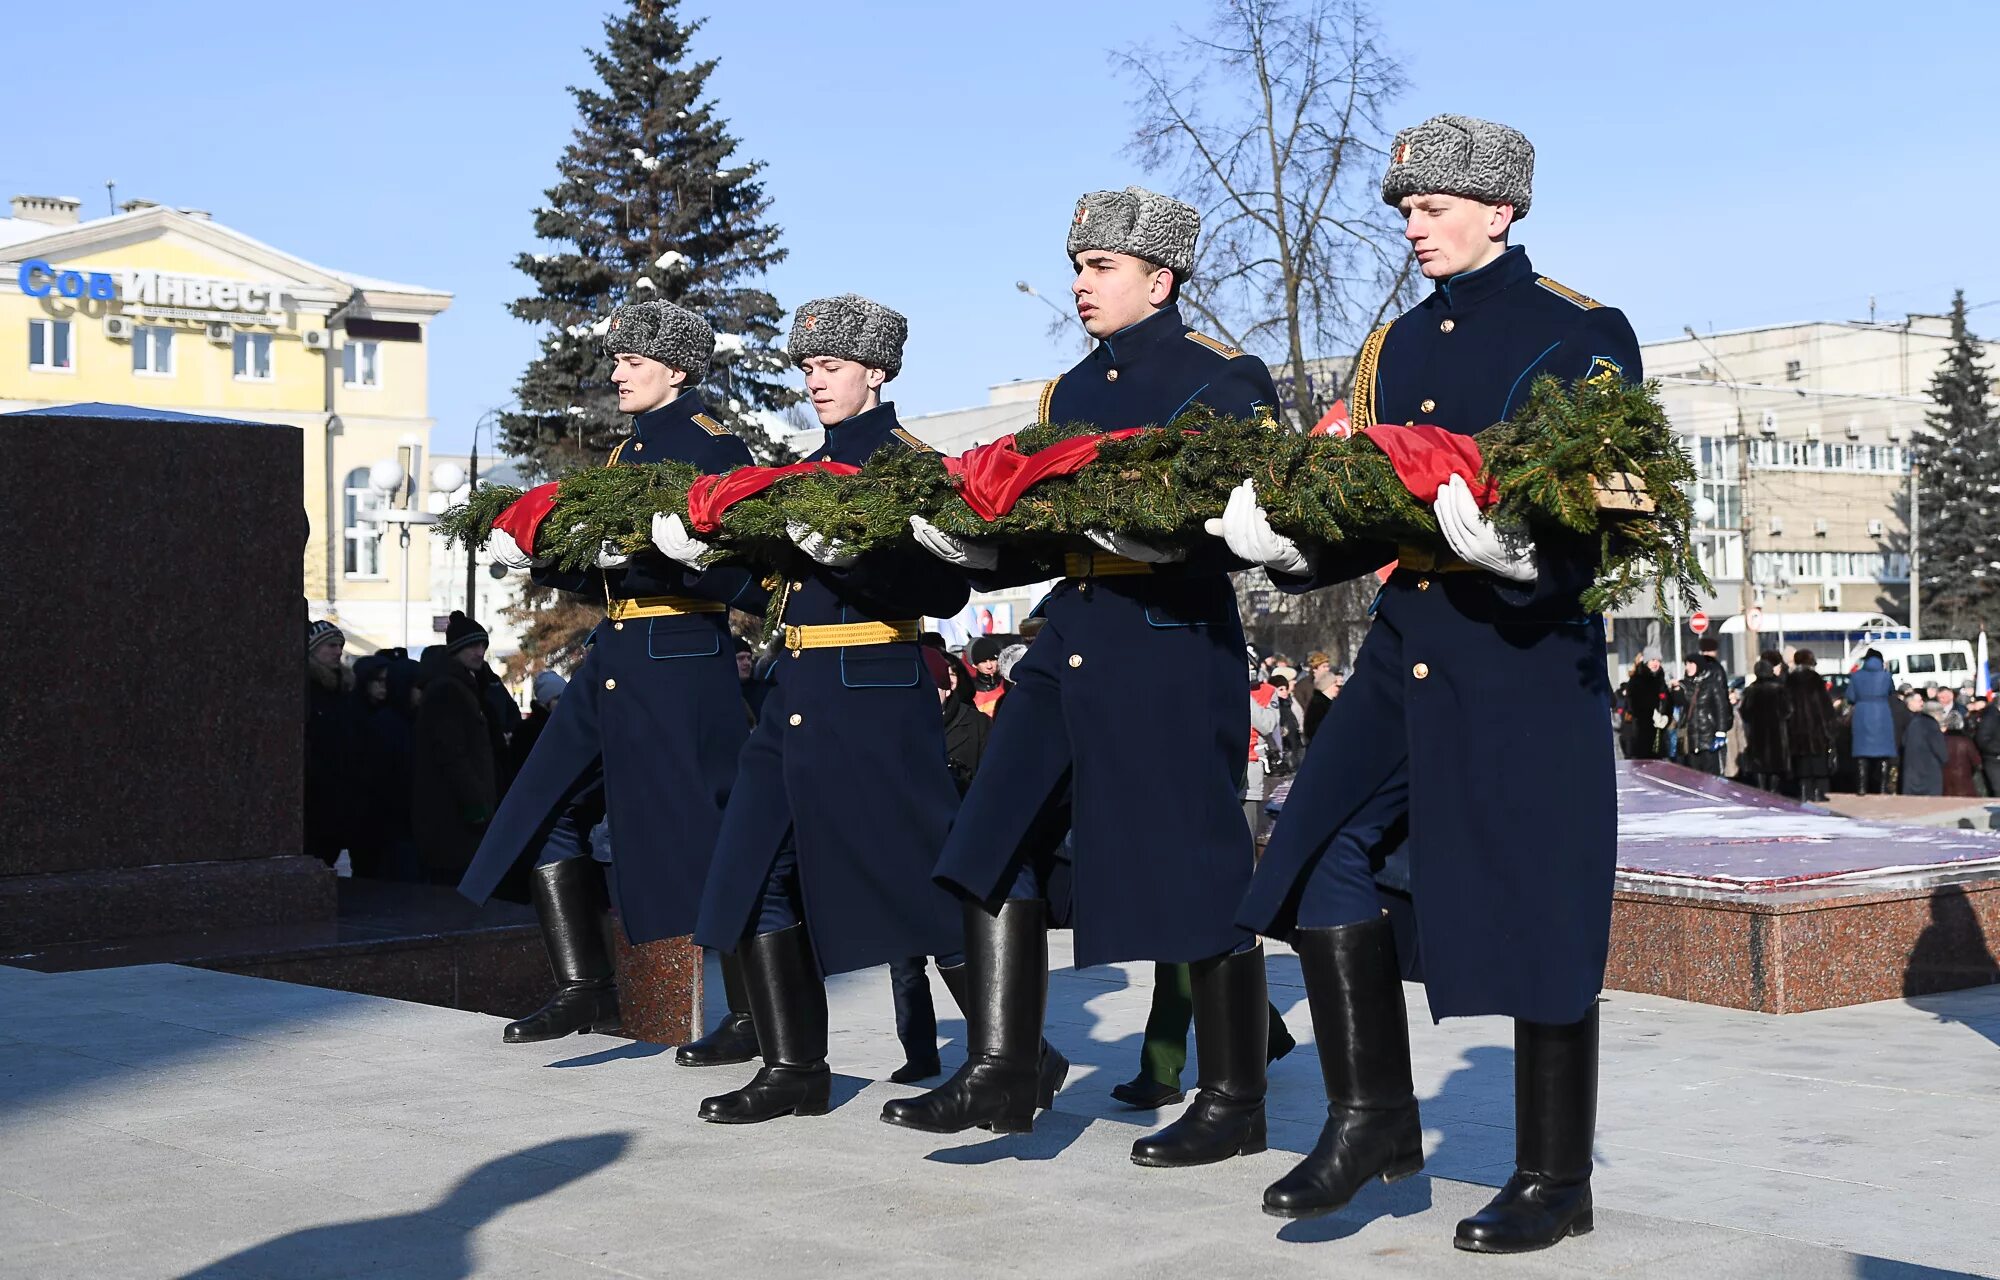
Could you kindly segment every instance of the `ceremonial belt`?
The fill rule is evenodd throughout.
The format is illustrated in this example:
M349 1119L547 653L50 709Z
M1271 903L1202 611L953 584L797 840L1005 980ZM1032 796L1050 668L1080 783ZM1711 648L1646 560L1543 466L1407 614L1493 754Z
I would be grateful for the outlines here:
M721 613L726 612L727 606L720 601L674 596L607 599L607 616L613 620L620 621L642 618Z
M1074 579L1111 576L1151 574L1156 566L1152 564L1106 553L1069 552L1065 554L1065 576Z
M1478 566L1467 563L1448 552L1436 552L1428 549L1405 545L1398 548L1398 562L1400 568L1421 573L1441 573L1477 571Z
M782 629L783 646L794 653L809 649L867 646L900 642L917 642L921 635L921 620L795 626L789 624Z

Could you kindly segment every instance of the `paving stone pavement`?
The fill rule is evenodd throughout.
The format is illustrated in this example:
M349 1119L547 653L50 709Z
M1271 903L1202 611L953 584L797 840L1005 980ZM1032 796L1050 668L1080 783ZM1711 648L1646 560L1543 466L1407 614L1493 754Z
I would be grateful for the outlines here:
M1498 1018L1431 1025L1418 988L1410 988L1413 1051L1428 1140L1426 1175L1369 1190L1338 1216L1295 1224L1262 1216L1258 1195L1314 1139L1324 1108L1295 959L1272 947L1272 991L1303 1045L1272 1071L1272 1152L1195 1171L1144 1170L1129 1164L1129 1141L1160 1119L1121 1110L1105 1091L1132 1072L1150 995L1150 965L1057 971L1051 978L1049 1036L1077 1062L1064 1093L1031 1135L937 1138L879 1124L880 1102L910 1091L881 1082L899 1062L885 970L847 976L831 984L837 1107L830 1116L734 1129L695 1121L698 1098L741 1082L748 1068L679 1069L659 1047L600 1037L504 1047L496 1018L164 965L53 976L0 967L0 1277L447 1280L452 1277L912 1276L1375 1276L1881 1278L2000 1274L2000 987L1780 1018L1614 993L1606 997L1596 1232L1535 1256L1483 1259L1450 1248L1454 1221L1481 1205L1512 1166L1511 1032ZM961 1059L962 1024L937 983L946 1069ZM1067 965L1067 935L1055 936L1052 959Z

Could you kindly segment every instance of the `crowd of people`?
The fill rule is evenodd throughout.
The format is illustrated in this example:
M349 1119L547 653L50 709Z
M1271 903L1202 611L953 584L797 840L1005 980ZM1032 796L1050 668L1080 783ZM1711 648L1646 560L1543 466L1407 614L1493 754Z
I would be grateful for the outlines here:
M2000 796L2000 715L1989 714L1990 699L1935 684L1898 686L1879 652L1871 649L1843 682L1827 677L1812 650L1762 650L1747 680L1733 681L1720 661L1715 637L1704 637L1677 677L1665 670L1656 649L1646 649L1619 690L1615 711L1622 753L1630 760L1669 759L1768 791L1807 801L1825 801L1831 792L1973 797Z

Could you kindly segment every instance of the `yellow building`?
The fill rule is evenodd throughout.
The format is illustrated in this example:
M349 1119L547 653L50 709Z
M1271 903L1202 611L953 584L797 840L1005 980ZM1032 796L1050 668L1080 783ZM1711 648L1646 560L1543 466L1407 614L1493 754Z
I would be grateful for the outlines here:
M15 196L10 217L0 219L0 411L99 401L294 425L303 430L307 534L302 587L314 616L336 618L356 650L432 640L431 541L420 527L408 544L408 611L396 509L428 506L428 325L451 302L449 293L322 268L215 222L204 212L130 200L119 214L84 221L75 198ZM164 475L133 480L170 483Z

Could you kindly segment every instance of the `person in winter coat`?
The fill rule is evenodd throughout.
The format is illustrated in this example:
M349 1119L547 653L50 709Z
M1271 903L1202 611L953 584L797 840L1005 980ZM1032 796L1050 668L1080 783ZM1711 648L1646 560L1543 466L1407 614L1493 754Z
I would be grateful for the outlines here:
M980 636L972 641L967 650L967 660L971 670L970 700L974 708L991 719L1008 690L1007 682L1000 670L1001 644L991 636Z
M1871 649L1866 654L1859 670L1852 674L1847 695L1853 706L1852 723L1853 744L1852 751L1857 764L1860 791L1864 794L1882 794L1888 791L1889 774L1899 754L1893 679L1887 672L1882 654Z
M1658 759L1665 756L1672 706L1668 684L1657 649L1648 648L1632 670L1627 682L1626 706L1629 719L1626 745L1627 759L1640 760Z
M1979 713L1973 724L1973 742L1982 758L1984 778L1988 796L2000 797L2000 709L1989 703L1988 707Z
M1330 656L1322 651L1315 651L1307 657L1307 675L1309 679L1309 690L1302 718L1302 742L1308 745L1341 690L1342 678L1333 669Z
M1790 706L1789 739L1792 773L1798 783L1801 799L1811 803L1827 799L1827 781L1832 771L1835 723L1835 712L1824 680L1815 668L1815 656L1810 650L1800 649L1794 655L1792 670L1785 675L1784 683Z
M304 753L304 816L305 852L332 867L352 840L352 821L359 792L356 780L360 743L360 719L354 692L356 683L354 672L343 663L345 636L335 624L322 620L307 624L306 642Z
M1979 784L1981 769L1981 756L1968 729L1947 727L1944 734L1946 753L1942 793L1946 796L1959 797L1976 797L1980 795Z
M352 850L353 870L355 877L404 882L422 882L426 879L412 830L411 789L414 729L420 692L417 686L422 666L399 649L386 652L382 665L384 697L362 724L361 783L367 797L368 831Z
M429 671L414 728L411 794L413 829L427 878L436 883L456 884L468 866L498 802L498 771L492 730L478 673L485 667L487 636L483 628L460 611L454 611L448 622L445 645L426 648L423 661Z
M1949 759L1949 749L1942 730L1941 713L1935 704L1926 704L1920 694L1910 694L1905 704L1912 714L1904 733L1902 753L1902 794L1914 796L1939 796L1944 794L1945 772Z
M1761 660L1755 665L1753 682L1743 690L1740 711L1746 737L1740 772L1754 786L1772 792L1780 791L1791 766L1789 727L1792 709L1784 684L1769 661Z
M1684 765L1714 775L1722 773L1722 746L1736 719L1730 700L1726 674L1716 658L1703 654L1689 659L1679 693L1683 711L1680 756Z

